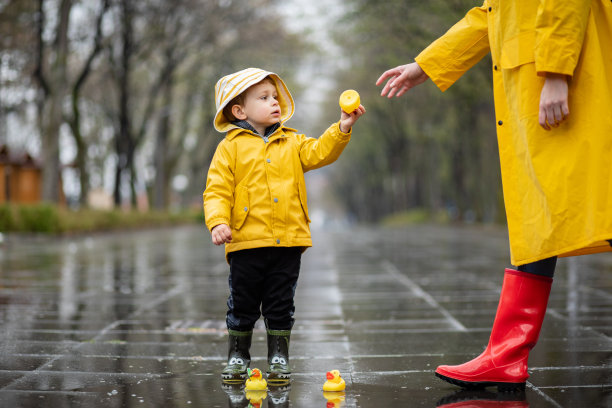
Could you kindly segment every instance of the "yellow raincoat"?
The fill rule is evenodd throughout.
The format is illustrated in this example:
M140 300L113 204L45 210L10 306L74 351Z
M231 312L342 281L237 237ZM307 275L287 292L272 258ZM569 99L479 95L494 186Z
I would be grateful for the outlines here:
M337 159L350 139L350 133L342 133L337 122L329 127L324 134L317 139L307 137L290 128L282 126L269 136L267 142L260 136L249 130L232 128L218 146L210 166L204 198L205 221L209 230L220 224L228 224L232 231L232 242L225 245L226 254L233 251L261 247L312 246L310 230L304 173L331 163Z
M521 265L554 256L571 256L612 250L612 183L612 2L608 0L488 0L480 7L473 8L456 25L417 56L416 61L443 92L466 71L490 51L492 55L495 107L503 187L510 241L512 265ZM569 75L569 118L558 127L548 131L541 128L538 120L539 100L545 73L559 73Z

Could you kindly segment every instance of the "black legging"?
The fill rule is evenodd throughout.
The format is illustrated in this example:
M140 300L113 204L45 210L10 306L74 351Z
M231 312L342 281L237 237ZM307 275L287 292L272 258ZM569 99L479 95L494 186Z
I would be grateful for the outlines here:
M557 257L552 257L546 259L522 265L517 268L519 271L534 274L548 277L553 278L557 259Z

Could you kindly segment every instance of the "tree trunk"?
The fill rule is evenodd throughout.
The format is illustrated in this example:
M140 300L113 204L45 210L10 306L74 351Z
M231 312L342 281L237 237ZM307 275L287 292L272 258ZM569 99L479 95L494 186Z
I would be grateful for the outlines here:
M117 158L115 173L114 202L116 206L120 206L122 202L121 189L124 173L128 166L132 161L130 157L133 153L130 147L133 143L132 140L130 114L129 110L130 100L130 81L131 59L133 48L133 38L132 15L131 0L123 0L121 4L122 16L122 38L123 46L119 72L119 132L116 136L115 143Z
M87 206L87 198L89 190L89 174L87 168L87 147L81 131L81 118L79 106L80 91L90 73L93 62L102 49L102 21L103 17L110 5L110 0L102 0L102 6L96 20L96 31L93 48L84 65L76 81L72 90L72 116L70 119L70 126L74 137L77 150L76 157L76 163L79 173L80 191L79 202L82 207Z
M154 208L160 210L167 208L169 192L168 155L168 138L171 127L170 118L172 106L172 73L170 69L164 86L163 101L163 106L158 125L154 158L155 174L156 174L154 186L153 203Z
M72 99L73 115L70 121L70 125L75 142L77 151L76 156L76 165L79 172L80 191L79 200L80 205L84 207L87 205L87 198L89 190L89 175L87 169L87 162L86 158L87 152L87 147L86 145L80 129L80 111L78 108L78 91L73 90Z
M41 148L43 161L42 178L42 189L41 194L44 201L58 203L60 196L60 177L59 136L60 127L63 122L62 106L64 98L67 81L68 28L70 14L72 6L72 0L62 0L60 6L58 14L58 22L54 47L55 59L51 67L48 96L42 110Z
M167 208L169 195L169 179L168 168L169 156L168 152L169 144L169 135L172 129L171 122L171 117L173 105L173 100L174 82L173 77L176 66L174 51L175 44L171 42L165 53L166 58L165 65L160 80L163 85L162 106L158 125L154 157L155 179L153 197L153 204L154 208L159 210Z

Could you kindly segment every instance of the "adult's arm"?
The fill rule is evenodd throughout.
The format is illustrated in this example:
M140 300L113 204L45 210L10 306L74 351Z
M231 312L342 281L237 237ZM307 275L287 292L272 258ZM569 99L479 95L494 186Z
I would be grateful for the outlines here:
M577 65L581 51L591 5L591 0L540 0L536 21L535 61L537 74L544 76L548 73L560 74L572 76Z
M489 1L485 0L483 6L473 8L441 37L436 40L418 55L415 60L431 80L443 91L447 89L490 51L488 33L488 24L487 17Z
M539 111L539 123L546 131L558 126L570 115L569 106L568 78L573 76L581 51L592 1L584 0L565 0L561 8L556 0L540 0L536 21L535 63L538 75L546 77L540 96Z

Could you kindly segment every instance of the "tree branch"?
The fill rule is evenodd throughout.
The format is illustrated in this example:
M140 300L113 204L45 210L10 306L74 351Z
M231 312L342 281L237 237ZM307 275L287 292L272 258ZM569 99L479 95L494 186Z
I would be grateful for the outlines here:
M44 44L43 35L45 20L44 8L43 6L44 0L38 0L37 25L37 35L36 66L33 75L43 92L45 98L50 93L50 89L44 73Z
M84 83L91 69L93 62L99 53L102 49L102 41L103 37L102 30L102 21L104 16L110 5L110 0L103 0L102 8L96 20L96 32L94 42L94 46L75 83L73 90L73 94L77 94Z

